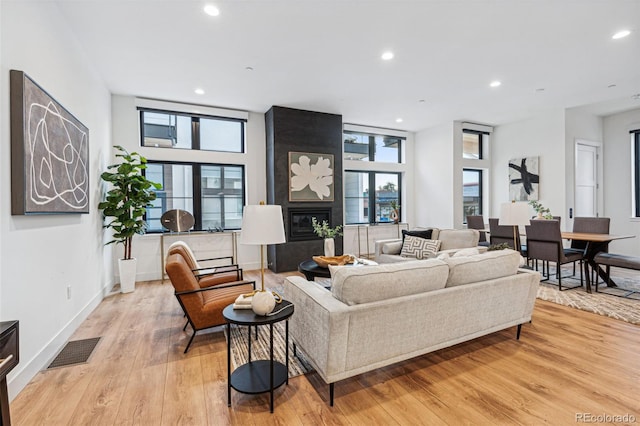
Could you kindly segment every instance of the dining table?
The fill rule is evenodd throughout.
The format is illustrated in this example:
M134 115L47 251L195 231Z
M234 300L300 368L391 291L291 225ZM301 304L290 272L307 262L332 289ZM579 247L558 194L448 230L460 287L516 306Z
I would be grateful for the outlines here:
M589 272L589 267L596 271L598 276L602 278L608 286L615 287L616 285L614 281L610 279L605 269L600 268L598 264L594 260L596 254L602 251L607 251L609 243L616 240L631 238L635 238L635 235L620 235L578 232L562 232L561 234L563 239L582 241L586 242L584 253L584 268L586 287L586 292L591 293L591 276Z

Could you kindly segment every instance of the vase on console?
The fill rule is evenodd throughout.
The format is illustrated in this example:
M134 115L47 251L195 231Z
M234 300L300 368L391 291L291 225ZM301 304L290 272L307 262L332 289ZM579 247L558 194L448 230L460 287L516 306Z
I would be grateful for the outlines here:
M324 256L327 257L331 257L335 256L335 242L334 238L325 238L324 241Z

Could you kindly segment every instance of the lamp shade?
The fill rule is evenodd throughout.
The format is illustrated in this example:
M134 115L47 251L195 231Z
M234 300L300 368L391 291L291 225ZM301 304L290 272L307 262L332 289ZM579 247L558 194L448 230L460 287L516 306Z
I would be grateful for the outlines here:
M280 205L248 205L244 208L242 224L242 231L240 239L240 244L251 245L257 245L278 244L286 242L282 214L282 209Z
M528 204L523 202L508 202L501 205L499 220L499 225L512 226L516 226L520 225L524 226L530 224L530 213Z

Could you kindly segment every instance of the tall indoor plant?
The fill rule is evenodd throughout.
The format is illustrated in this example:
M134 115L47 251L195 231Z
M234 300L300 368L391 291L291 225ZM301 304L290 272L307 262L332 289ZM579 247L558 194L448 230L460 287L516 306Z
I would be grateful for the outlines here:
M118 261L119 266L121 286L121 291L125 293L133 291L135 287L136 267L136 259L132 257L132 239L135 234L145 234L148 225L144 219L146 209L156 197L155 189L160 189L161 185L147 179L142 172L146 167L146 159L136 152L130 153L121 146L116 145L118 163L108 166L106 171L101 174L101 179L110 184L112 188L106 193L105 200L98 204L98 208L103 211L105 222L104 227L113 229L113 239L106 244L122 244L124 248L123 257Z

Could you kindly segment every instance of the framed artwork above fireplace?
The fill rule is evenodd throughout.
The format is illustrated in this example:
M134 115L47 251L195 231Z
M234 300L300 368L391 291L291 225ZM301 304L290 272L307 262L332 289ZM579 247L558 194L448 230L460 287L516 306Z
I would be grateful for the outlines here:
M289 152L289 201L293 202L334 201L334 158L333 154L315 153Z

